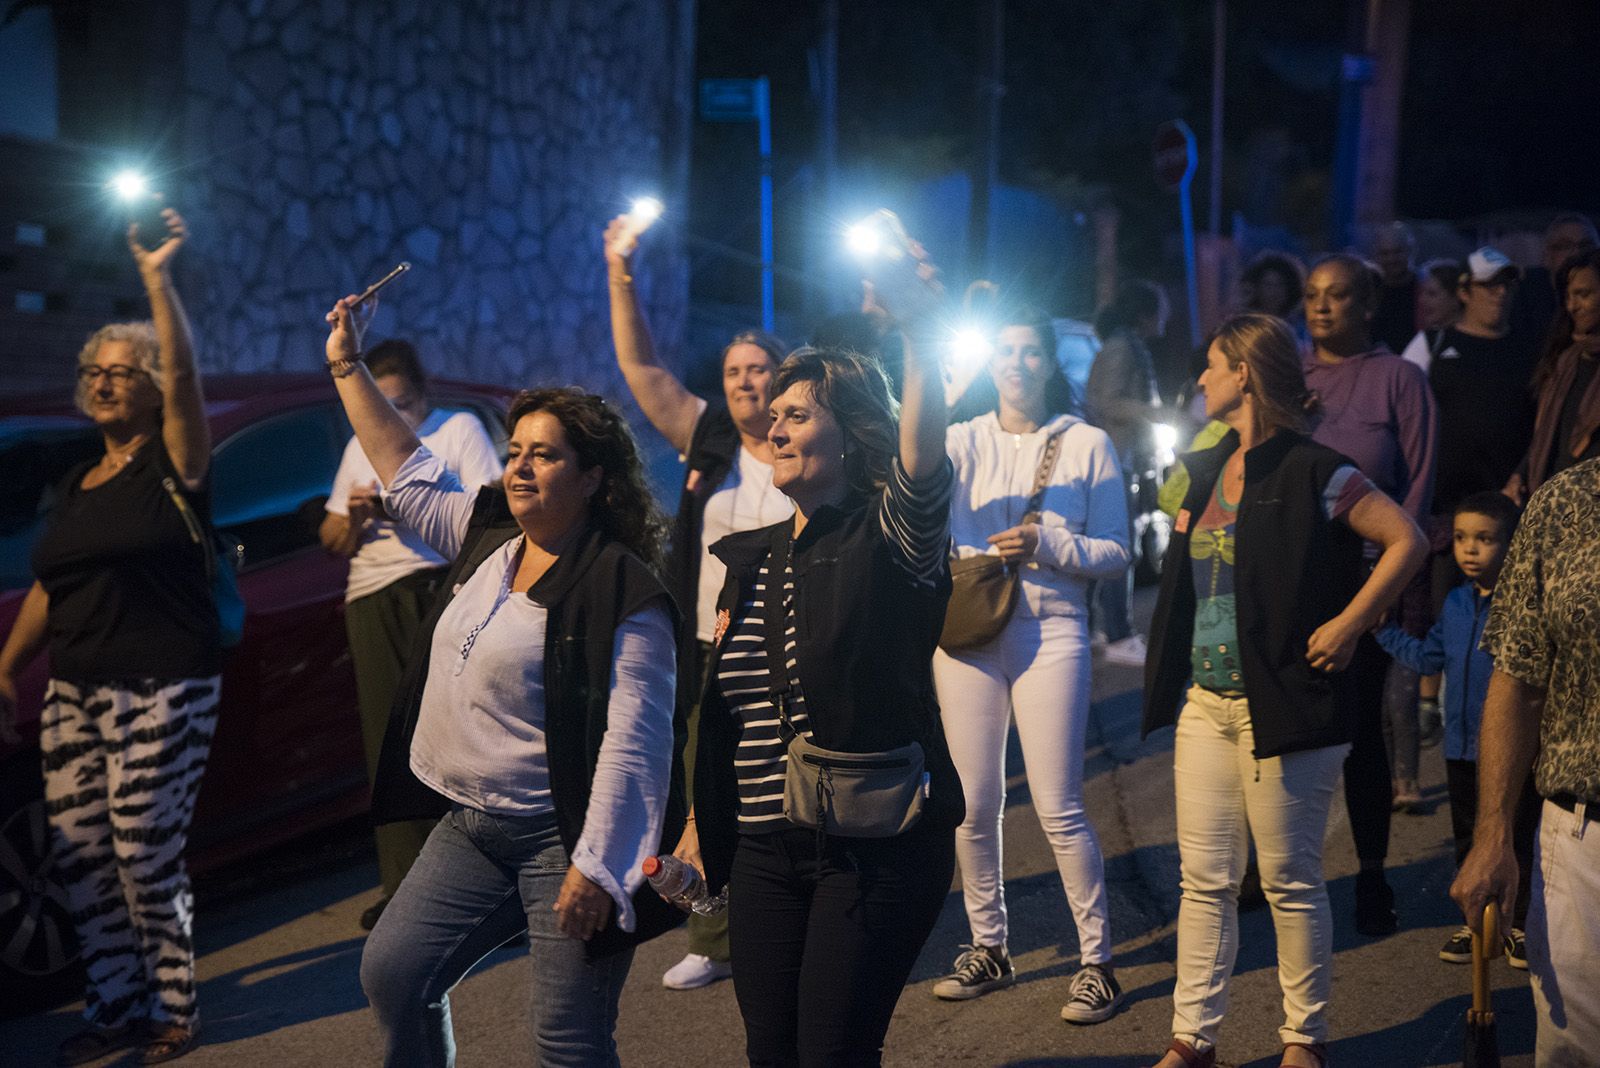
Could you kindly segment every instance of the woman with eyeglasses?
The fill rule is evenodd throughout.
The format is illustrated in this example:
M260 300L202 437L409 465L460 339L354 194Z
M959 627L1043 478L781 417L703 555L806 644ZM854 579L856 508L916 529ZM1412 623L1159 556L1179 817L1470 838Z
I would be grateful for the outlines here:
M189 325L172 281L169 267L188 236L184 221L168 208L166 240L151 251L130 227L129 245L151 305L152 321L110 324L93 333L79 354L76 403L101 432L106 451L65 478L31 562L36 577L0 656L0 718L9 721L16 697L15 679L40 651L48 651L50 669L40 733L47 808L60 876L72 911L86 969L85 1028L62 1042L57 1064L75 1065L141 1045L141 1064L157 1064L188 1052L198 1035L191 936L192 898L183 859L186 835L215 726L221 667L219 625L207 575L210 439Z

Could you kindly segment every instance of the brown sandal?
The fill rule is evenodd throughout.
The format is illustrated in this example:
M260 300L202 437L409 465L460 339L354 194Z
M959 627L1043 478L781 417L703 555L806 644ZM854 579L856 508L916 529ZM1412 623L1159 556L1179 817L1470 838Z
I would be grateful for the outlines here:
M146 1038L145 1021L136 1020L114 1028L91 1026L73 1034L61 1042L57 1049L56 1064L60 1066L70 1066L83 1064L100 1059L112 1053L139 1045Z
M1186 1068L1214 1068L1216 1054L1214 1047L1203 1052L1197 1051L1187 1043L1174 1037L1163 1054L1170 1053L1177 1055L1182 1061Z
M198 1022L188 1026L169 1023L151 1025L148 1039L140 1055L140 1064L145 1065L155 1065L179 1058L189 1052L197 1045L200 1028Z
M1299 1048L1308 1051L1317 1061L1317 1068L1328 1068L1329 1062L1326 1043L1305 1043L1291 1042L1285 1044L1285 1052L1291 1048ZM1285 1060L1280 1062L1280 1068L1301 1068L1296 1065L1291 1065Z

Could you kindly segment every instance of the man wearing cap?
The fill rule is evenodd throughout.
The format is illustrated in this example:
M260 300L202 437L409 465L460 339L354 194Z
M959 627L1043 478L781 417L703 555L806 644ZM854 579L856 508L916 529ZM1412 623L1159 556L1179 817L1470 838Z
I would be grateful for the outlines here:
M1449 518L1460 501L1475 492L1500 489L1521 462L1532 434L1534 410L1528 384L1536 358L1535 339L1509 329L1509 318L1520 276L1519 268L1496 248L1482 247L1468 256L1468 270L1461 275L1457 291L1464 310L1457 324L1444 329L1432 348L1428 376L1437 406L1439 425L1436 478L1432 509L1434 515Z

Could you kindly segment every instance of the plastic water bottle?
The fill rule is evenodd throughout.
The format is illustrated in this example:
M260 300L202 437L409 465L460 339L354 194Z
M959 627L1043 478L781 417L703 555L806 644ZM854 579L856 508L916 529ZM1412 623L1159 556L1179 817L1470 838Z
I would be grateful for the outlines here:
M704 916L722 913L728 904L726 887L719 895L711 895L699 873L694 867L671 855L649 856L643 861L641 869L653 890L676 906Z

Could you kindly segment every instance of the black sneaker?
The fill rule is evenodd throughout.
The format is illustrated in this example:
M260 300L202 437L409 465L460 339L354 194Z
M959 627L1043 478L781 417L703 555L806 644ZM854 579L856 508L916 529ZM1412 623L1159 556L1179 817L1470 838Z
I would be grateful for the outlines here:
M1440 950L1438 956L1442 961L1458 964L1470 964L1472 960L1472 940L1470 928L1465 925L1454 932Z
M1398 929L1397 917L1394 908L1394 895L1381 870L1358 871L1355 888L1355 927L1360 934L1370 937L1379 937L1394 933Z
M1504 937L1505 952L1508 964L1512 967L1524 971L1528 970L1525 945L1525 936L1523 930L1512 927Z
M1089 964L1080 969L1071 980L1069 998L1060 1013L1062 1019L1073 1024L1093 1024L1105 1021L1114 1015L1124 1000L1124 995L1113 975L1101 965Z
M956 957L952 973L935 984L932 991L936 997L945 1000L969 1000L1012 984L1015 979L1015 973L1005 949L978 945L969 945Z

